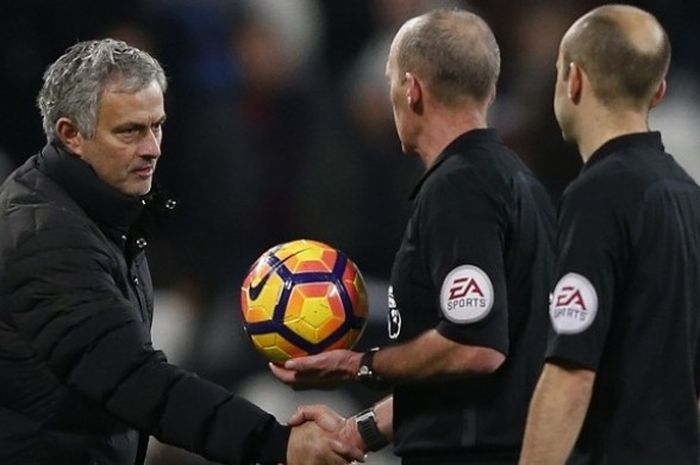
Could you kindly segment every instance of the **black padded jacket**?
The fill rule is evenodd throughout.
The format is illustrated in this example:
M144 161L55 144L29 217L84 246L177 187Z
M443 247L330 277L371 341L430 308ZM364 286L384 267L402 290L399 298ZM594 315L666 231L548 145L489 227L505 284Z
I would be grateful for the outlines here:
M153 212L173 205L155 195L139 198L125 196L101 181L89 165L55 145L48 145L9 176L0 189L0 464L141 465L148 435L195 452L215 461L231 464L284 462L289 431L270 415L223 388L168 363L164 354L152 347L150 334L153 306L153 289L144 250L148 241L145 225Z

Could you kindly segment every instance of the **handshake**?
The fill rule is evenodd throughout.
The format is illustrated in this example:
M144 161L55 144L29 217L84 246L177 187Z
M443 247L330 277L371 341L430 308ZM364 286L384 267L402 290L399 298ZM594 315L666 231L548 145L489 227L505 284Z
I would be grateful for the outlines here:
M300 406L288 422L292 428L287 451L287 465L338 465L354 462L364 462L367 452L378 450L388 443L392 434L391 425L393 409L393 397L388 397L373 408L354 416L345 418L325 405ZM356 381L362 354L348 350L333 350L321 354L289 360L282 366L270 364L270 370L279 380L296 389L317 388L330 388Z
M358 431L355 417L350 417L346 419L328 407L323 405L301 406L290 419L289 424L292 428L287 451L287 465L341 465L351 462L364 462L368 450Z

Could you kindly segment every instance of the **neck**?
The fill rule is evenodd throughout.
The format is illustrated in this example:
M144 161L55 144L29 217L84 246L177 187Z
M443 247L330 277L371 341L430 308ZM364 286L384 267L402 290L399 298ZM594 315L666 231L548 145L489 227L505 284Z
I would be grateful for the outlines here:
M581 135L577 140L579 151L584 163L586 163L593 153L610 140L623 135L648 131L648 113L636 111L602 111L588 120L588 124L579 131Z
M437 112L429 117L425 118L425 124L422 129L417 138L416 151L426 168L430 168L436 159L449 144L461 135L471 130L487 128L486 113L474 110L466 111L463 109L452 111L445 110Z

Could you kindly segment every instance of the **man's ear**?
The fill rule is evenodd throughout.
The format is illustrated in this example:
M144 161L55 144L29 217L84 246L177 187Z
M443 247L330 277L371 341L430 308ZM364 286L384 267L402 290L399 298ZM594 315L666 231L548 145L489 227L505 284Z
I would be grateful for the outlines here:
M407 103L410 108L414 109L420 105L422 105L422 93L423 95L422 87L420 82L414 74L410 72L405 72L406 88L406 95Z
M73 121L66 117L60 117L55 126L57 135L61 142L70 152L80 156L82 153L84 138L77 126Z
M666 79L663 79L657 88L653 96L650 104L650 108L653 108L660 103L665 96L667 89L667 83Z
M584 77L584 73L582 69L579 65L572 61L569 65L569 74L567 82L567 95L570 100L576 104L580 101L583 84Z
M487 108L491 107L495 101L497 93L496 85L494 83L491 88L487 101Z

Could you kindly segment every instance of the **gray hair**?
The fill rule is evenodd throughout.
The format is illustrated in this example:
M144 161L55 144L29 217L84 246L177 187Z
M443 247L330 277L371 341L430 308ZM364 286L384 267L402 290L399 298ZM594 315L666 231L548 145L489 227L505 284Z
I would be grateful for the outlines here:
M57 142L56 123L61 117L69 118L77 127L81 134L88 138L94 136L103 89L108 83L117 81L122 90L129 92L141 90L156 81L164 93L167 86L165 74L159 63L149 54L129 45L124 42L111 39L105 39L80 42L72 46L47 69L43 77L43 85L36 101L41 112L43 128L48 142Z
M464 10L456 9L436 9L418 18L411 26L407 27L398 47L397 63L401 74L408 71L420 73L427 81L430 89L436 98L444 104L450 105L459 103L466 97L481 101L487 98L496 84L500 71L500 51L492 31L485 21L475 14Z

